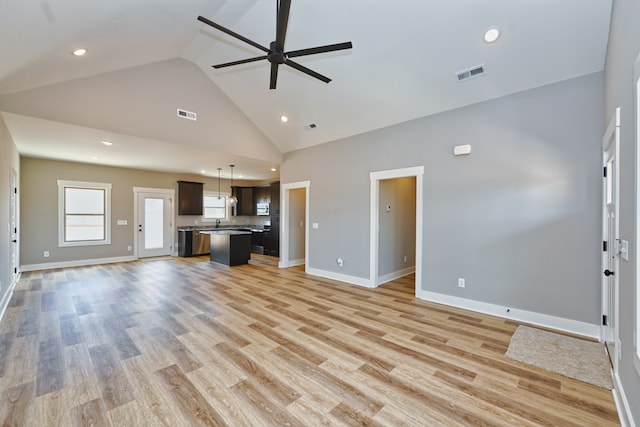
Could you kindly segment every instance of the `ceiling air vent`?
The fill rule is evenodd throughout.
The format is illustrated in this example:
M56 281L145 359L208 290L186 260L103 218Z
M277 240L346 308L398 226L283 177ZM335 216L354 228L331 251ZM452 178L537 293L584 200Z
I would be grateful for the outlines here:
M187 111L187 110L182 109L178 108L177 111L177 115L180 117L191 120L195 121L197 120L197 116L196 113Z
M317 126L315 123L310 123L312 124L307 124L309 125L304 126L305 130L312 130L318 127Z
M457 79L459 82L467 80L471 78L479 76L484 74L485 70L484 69L484 65L482 64L456 73Z

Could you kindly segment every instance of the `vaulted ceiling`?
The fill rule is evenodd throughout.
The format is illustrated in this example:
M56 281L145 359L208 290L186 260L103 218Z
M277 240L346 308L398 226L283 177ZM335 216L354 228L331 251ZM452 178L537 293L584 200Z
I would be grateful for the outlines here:
M258 50L197 21L199 14L267 47L275 37L276 0L161 0L147 1L113 0L98 2L52 0L0 2L0 110L19 151L25 155L145 169L217 175L216 168L237 164L237 171L247 179L269 179L277 176L283 153L369 131L578 76L604 70L612 0L560 0L515 1L511 0L397 1L292 0L285 48L290 51L351 40L354 49L297 58L297 62L333 79L328 85L292 68L281 66L276 90L269 90L269 63L262 61L216 70L211 65L262 55ZM457 72L481 65L486 73L459 83ZM492 44L482 40L486 29L498 27L501 37ZM196 122L176 116L178 107L198 114ZM70 52L81 47L88 50L83 57L74 57ZM279 119L284 114L290 119L285 124ZM108 147L99 143L104 140L114 143Z

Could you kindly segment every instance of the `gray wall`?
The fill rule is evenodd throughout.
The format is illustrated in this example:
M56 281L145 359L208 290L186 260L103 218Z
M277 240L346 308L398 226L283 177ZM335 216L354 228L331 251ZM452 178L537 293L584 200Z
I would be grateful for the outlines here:
M635 157L637 148L635 139L636 127L634 117L637 112L634 103L634 81L633 70L634 64L640 53L640 3L636 0L614 0L613 5L612 20L605 72L606 93L604 114L601 120L608 122L616 107L621 107L620 182L620 238L630 242L630 261L620 261L619 281L620 303L620 336L622 343L622 359L619 365L619 373L627 399L631 404L635 422L640 424L640 375L633 365L634 342L638 346L634 337L635 311L640 310L636 305L636 293L640 291L634 277L638 243L635 233L636 222L638 213L635 208L636 192L635 184L636 162Z
M319 228L310 230L309 267L362 278L369 277L369 172L424 165L423 259L423 279L419 289L596 324L600 316L600 217L601 159L600 142L604 131L603 120L604 75L596 73L356 136L286 154L281 171L281 182L286 183L307 180L311 181L310 222L318 222ZM472 144L471 156L454 157L451 150L458 144ZM457 287L457 277L466 277L466 289ZM344 257L344 268L337 267L335 258Z
M21 265L27 265L93 259L133 256L133 252L127 251L127 245L134 246L134 187L175 189L177 198L177 180L185 180L203 182L205 191L218 191L217 178L145 171L132 169L110 167L79 163L57 161L23 157L21 161L21 231ZM110 245L58 248L57 225L58 215L57 180L69 180L112 183L112 236ZM198 225L202 225L200 216L178 216L176 202L176 226ZM232 217L231 222L239 225L259 223L262 217ZM228 180L221 180L221 192L230 192L230 184ZM116 220L126 219L129 225L123 226L116 225ZM235 185L253 185L252 183L234 180ZM48 258L42 257L45 250L51 252Z
M381 180L379 184L379 261L378 276L390 275L415 266L416 224L416 177ZM407 261L403 261L406 255ZM391 209L387 210L388 205Z
M305 206L306 200L306 189L303 188L289 190L289 261L293 261L304 260L305 256L305 229L306 221L305 216L306 210Z
M10 199L11 173L14 169L19 179L20 169L19 155L2 117L0 115L0 310L2 310L2 302L5 302L5 297L9 296L8 292L12 284L11 281L12 276L11 271L10 248L11 243L10 226ZM18 187L20 191L20 185L18 180ZM19 203L18 205L18 215L19 213Z

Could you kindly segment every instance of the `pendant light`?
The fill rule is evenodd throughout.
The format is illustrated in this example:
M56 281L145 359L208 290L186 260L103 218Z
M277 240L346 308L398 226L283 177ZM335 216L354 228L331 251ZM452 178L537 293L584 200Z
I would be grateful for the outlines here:
M217 168L218 172L218 200L222 199L221 198L220 185L221 176L221 172L222 168Z
M238 200L236 196L234 195L233 180L233 168L236 166L232 164L231 166L230 164L231 172L231 195L228 200L229 200L229 205L233 207L234 206L237 204Z

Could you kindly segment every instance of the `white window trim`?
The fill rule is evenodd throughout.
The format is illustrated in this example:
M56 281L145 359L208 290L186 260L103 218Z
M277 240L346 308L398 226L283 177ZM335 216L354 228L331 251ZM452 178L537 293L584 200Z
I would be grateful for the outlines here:
M109 183L101 183L63 180L57 180L58 190L58 247L71 247L86 246L111 245L111 191L112 185ZM97 241L79 241L69 242L65 241L65 206L64 202L65 198L65 187L96 189L105 190L105 239Z
M226 207L226 219L221 219L220 222L223 223L229 223L231 220L231 207L229 206L228 199L230 193L221 192L219 196L227 198ZM205 218L204 215L204 207L203 209L203 214L201 218L201 222L206 223L215 223L217 219ZM214 197L218 196L218 191L203 191L203 196Z

